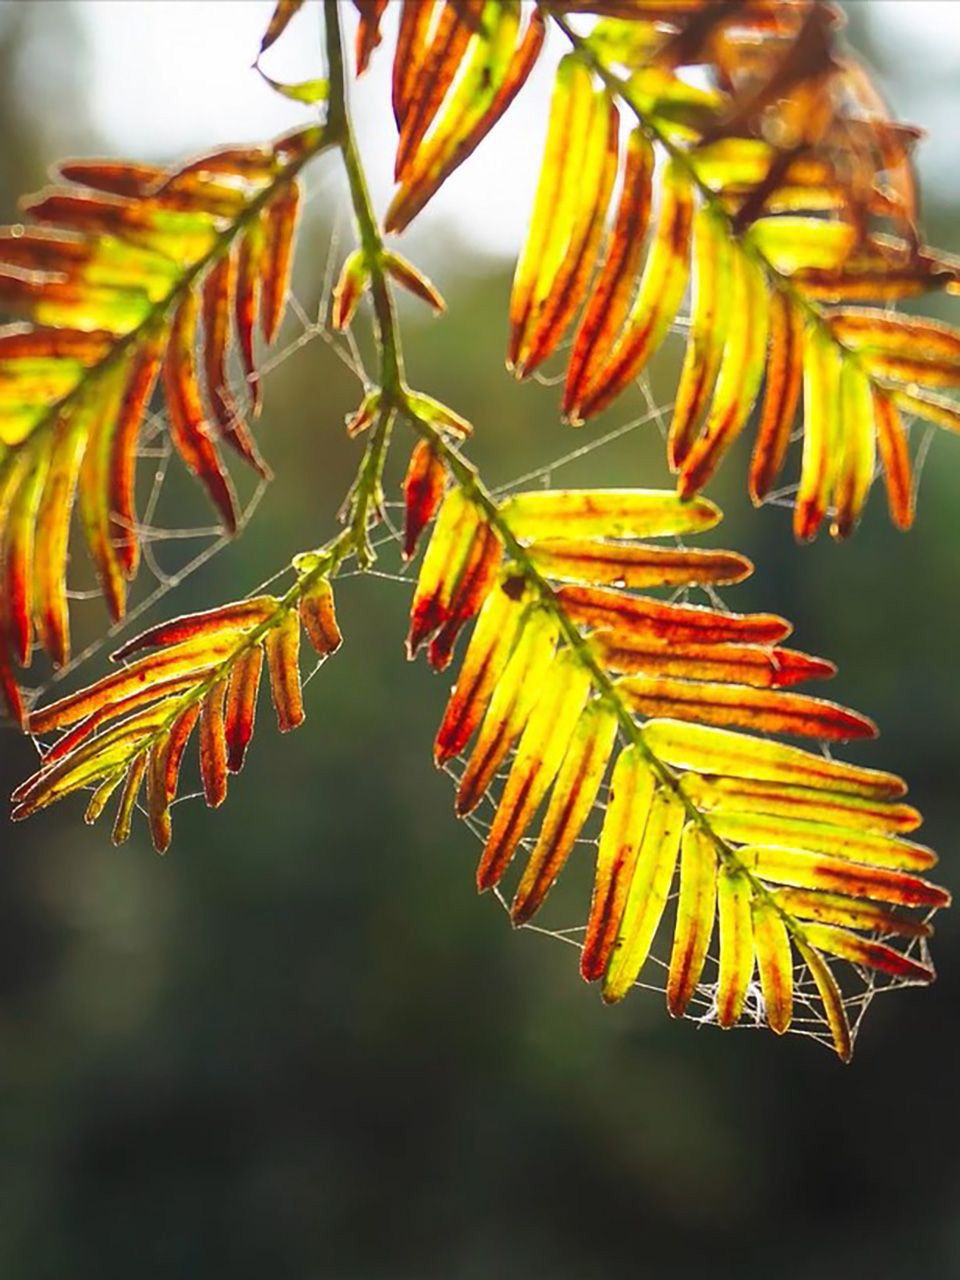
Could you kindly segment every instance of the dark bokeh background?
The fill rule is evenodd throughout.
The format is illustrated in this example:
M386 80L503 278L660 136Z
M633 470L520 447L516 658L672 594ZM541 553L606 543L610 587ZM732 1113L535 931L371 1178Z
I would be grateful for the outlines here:
M174 851L156 859L142 830L119 852L70 805L3 833L0 866L0 1275L15 1280L118 1280L122 1277L414 1278L776 1275L787 1278L956 1276L960 1262L960 1158L955 1079L960 1037L960 924L945 915L936 942L939 983L876 1001L849 1069L810 1041L672 1025L657 997L639 994L611 1012L579 982L570 950L528 933L512 934L496 904L473 895L474 839L452 819L448 781L431 769L429 745L447 683L402 660L405 589L391 582L349 580L338 592L347 645L310 687L306 728L281 740L265 707L246 771L216 816L194 803L177 809ZM798 642L841 663L836 696L877 716L885 734L858 758L905 772L928 819L923 836L943 853L942 878L956 893L960 722L957 494L960 466L957 441L938 438L925 474L916 530L907 538L889 528L879 490L853 543L795 549L784 511L751 512L742 496L743 448L711 490L729 512L721 541L750 553L759 571L730 601L783 611L798 621ZM240 595L301 547L323 540L357 456L338 428L356 388L321 342L313 342L271 375L261 439L279 478L246 536L180 590L175 607L187 609ZM555 392L513 386L501 370L510 264L482 264L459 276L463 251L430 254L451 309L440 324L406 316L412 377L478 423L476 453L496 483L559 454L571 442L555 420ZM64 146L98 147L83 117L85 63L80 31L68 4L0 7L0 203L6 216ZM657 433L649 427L564 473L574 483L666 480ZM297 294L316 300L329 235L318 212L306 229ZM873 47L898 107L907 114L924 69L898 65L897 49ZM0 742L0 780L6 792L33 763L27 745L9 735ZM957 250L956 211L928 205L930 238ZM664 397L676 373L676 350L659 362L654 388ZM864 5L853 17L867 39Z

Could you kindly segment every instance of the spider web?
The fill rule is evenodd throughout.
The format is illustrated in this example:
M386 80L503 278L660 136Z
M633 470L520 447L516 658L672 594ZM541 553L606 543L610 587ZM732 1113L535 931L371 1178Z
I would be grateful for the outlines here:
M151 412L142 431L138 454L141 461L155 464L138 530L142 551L141 577L147 582L125 617L80 650L72 660L43 683L25 691L31 702L39 699L85 665L147 611L180 586L234 540L219 526L174 527L164 524L159 513L173 458L165 411ZM342 220L333 223L318 305L313 316L291 290L285 327L297 333L263 360L258 371L263 381L307 344L323 341L365 389L373 383L352 333L334 334L326 325L342 231ZM565 923L575 911L580 916L589 895L600 830L607 805L608 787L604 784L568 864L536 920L517 927L581 950L586 925ZM673 403L655 400L646 373L635 381L640 410L626 421L493 489L497 497L530 486L553 487L557 476L566 475L586 458L654 425L665 440ZM375 567L362 571L348 560L337 578L364 576L399 583L411 596L417 568L401 560L403 503L386 502L383 524L372 544L378 555ZM843 962L836 969L854 1043L869 1005L881 992L919 984ZM805 962L794 967L794 1016L790 1031L832 1046L832 1039L815 982ZM648 959L635 986L645 992L665 993L677 891L674 885ZM685 1017L701 1026L717 1023L717 986L719 958L713 941L703 975ZM485 841L513 760L512 750L477 807L463 822L479 841ZM764 1000L758 980L752 979L738 1028L765 1028ZM935 430L906 420L914 435L914 485L918 487ZM668 600L707 603L714 609L728 610L723 597L713 586L707 585L673 591ZM236 538L252 519L268 484L260 479L242 505ZM792 509L797 484L787 485L769 494L764 505ZM923 964L931 962L926 938L916 938L900 951ZM247 592L247 598L260 594L293 572L288 565ZM513 863L514 876L535 844L535 835L521 839ZM305 206L317 200L330 184L324 175L304 192ZM76 587L67 592L73 603L101 598L97 588ZM467 760L459 755L443 767L453 782L458 782ZM670 328L675 336L686 337L690 317L682 314ZM315 678L327 658L319 658L303 675L305 687ZM564 377L541 372L533 376L544 386L555 386ZM498 885L492 893L505 912L510 913L507 893ZM171 548L185 550L171 565L161 564L161 547L167 559ZM203 797L198 789L176 797L175 806ZM829 746L824 741L819 748L829 758ZM803 435L799 427L791 438L794 443ZM34 738L38 754L45 745Z

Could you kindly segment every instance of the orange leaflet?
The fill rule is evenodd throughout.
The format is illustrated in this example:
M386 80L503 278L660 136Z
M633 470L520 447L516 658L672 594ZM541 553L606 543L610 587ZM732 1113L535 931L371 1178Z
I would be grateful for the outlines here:
M32 712L29 720L32 734L41 735L51 730L72 725L107 706L117 706L126 698L143 690L145 686L159 686L165 680L189 674L200 675L214 666L226 656L236 644L236 636L203 638L173 646L160 653L149 655L103 678L95 684Z
M76 359L88 366L98 363L107 353L113 345L113 335L105 332L38 327L22 325L0 326L0 360L14 360L24 358L57 358Z
M225 712L225 734L227 749L227 769L234 774L240 771L253 732L263 659L263 651L261 645L256 645L240 655L232 667L227 688Z
M428 660L435 670L444 670L449 664L457 637L464 624L477 613L496 579L502 558L502 546L498 535L490 526L483 524L475 536L450 599L445 618L439 630L431 641L428 652Z
M69 630L66 591L67 548L79 469L86 442L82 424L76 425L71 416L58 421L50 451L46 478L35 516L36 524L32 571L34 581L36 621L40 640L56 666L64 665L69 655Z
M876 460L876 436L871 383L863 371L853 360L844 360L841 368L840 383L840 453L837 463L834 503L836 514L831 531L835 537L845 538L853 531L859 520L873 482Z
M840 989L829 967L817 950L806 943L799 935L796 939L797 948L808 967L818 989L838 1056L845 1062L851 1059L853 1048L852 1039Z
M595 353L604 353L609 350L626 317L650 212L654 156L652 147L642 130L638 128L632 131L628 140L622 190L617 216L601 271L594 285L576 333L566 381L562 409L563 416L573 419L587 382L596 363Z
M795 650L757 645L678 643L628 631L600 631L593 636L592 642L603 664L611 671L624 674L659 674L695 680L715 681L769 688L781 688L810 679L829 678L837 672L833 664Z
M686 171L670 160L663 175L663 201L649 254L631 311L613 350L597 369L589 368L585 374L585 389L579 402L570 406L567 414L572 420L593 416L609 404L641 370L660 344L680 305L689 275L689 255L693 208L692 182Z
M620 631L633 631L677 643L776 643L786 638L793 628L787 621L774 615L764 614L745 615L715 611L700 606L667 604L616 590L573 585L560 587L556 594L571 617L577 622L596 629Z
M815 920L830 924L838 924L861 929L906 937L928 937L933 933L932 925L924 921L908 917L881 903L866 902L837 893L797 888L782 888L773 893L774 899L784 910L798 919Z
M428 440L419 440L413 449L403 484L405 511L405 526L403 551L404 559L409 560L415 553L420 534L436 513L442 500L446 479L446 471L443 463Z
M48 471L49 458L42 455L37 459L24 458L24 464L33 468L22 474L12 495L8 509L2 553L3 574L6 586L4 617L8 638L14 655L21 666L29 664L33 642L34 586L34 543L37 511Z
M143 753L134 758L127 773L116 816L112 834L113 844L118 845L124 843L129 838L133 814L140 792L147 764L147 754Z
M837 926L811 923L804 926L804 934L807 941L820 950L867 967L880 970L911 981L932 982L936 975L930 966L911 959L883 943L866 939Z
M737 856L742 864L761 878L776 884L832 892L904 907L943 907L950 903L950 895L947 891L916 876L894 868L866 866L840 857L778 847L751 846L738 849Z
M769 293L769 345L765 396L750 466L749 492L754 505L759 505L771 490L781 470L788 446L799 399L803 373L802 350L803 321L797 309L786 295L775 289Z
M397 283L429 306L437 313L441 313L446 309L446 304L442 296L430 280L412 264L400 255L389 251L385 256L385 265L388 273Z
M762 380L766 361L768 325L767 284L761 266L743 252L734 252L732 256L732 319L724 346L713 400L701 435L692 445L680 471L678 489L682 497L697 492L709 479L720 460L746 425Z
M122 718L150 704L168 699L193 687L202 676L202 670L190 669L185 673L164 676L162 667L154 680L141 675L139 686L119 696L114 695L99 705L60 737L42 756L41 769L45 770L57 761L69 755L104 725Z
M147 648L175 645L205 637L212 639L220 633L228 633L223 637L236 643L245 631L264 621L277 610L279 602L273 596L262 596L209 610L179 617L151 628L130 639L110 655L113 661L122 661L132 654Z
M807 695L781 692L777 690L669 677L636 675L619 680L618 686L632 707L647 716L670 716L722 727L736 725L772 733L840 740L877 736L877 729L873 721L834 703Z
M710 206L702 206L695 215L693 225L693 295L691 323L683 367L677 389L668 442L668 457L671 468L676 470L682 467L697 435L700 416L711 394L719 370L731 314L738 316L728 297L731 251L727 222Z
M300 620L315 651L322 656L333 654L342 645L342 637L335 613L333 592L328 579L319 577L301 593L299 605Z
M356 38L355 50L356 74L361 75L367 68L374 49L378 46L381 40L380 23L387 6L387 0L353 0L360 15Z
M263 224L257 219L250 223L240 239L237 251L236 283L234 301L235 324L242 363L254 416L259 414L261 406L261 390L259 374L256 368L254 348L254 325L257 313L258 297L265 254Z
M393 63L392 102L397 129L403 128L416 80L420 73L427 36L433 19L434 3L404 3L401 10L397 43Z
M826 513L832 494L836 458L839 452L840 353L830 338L817 326L809 324L804 336L804 430L801 474L794 512L794 533L799 540L808 541L814 537Z
M647 959L666 904L676 864L684 822L684 807L674 792L658 788L652 799L615 944L604 975L602 994L604 1001L612 1002L623 998L638 977Z
M571 143L565 153L561 188L568 188L575 196L569 204L558 205L545 251L549 255L540 270L534 304L521 341L512 359L517 377L526 377L554 352L584 298L594 270L604 227L604 219L617 171L618 155L619 113L605 90L594 92L579 153Z
M411 619L407 642L408 656L413 657L421 645L449 619L452 598L469 558L481 526L480 516L474 505L465 498L459 489L455 489L444 500L422 564L411 608Z
M110 496L112 455L115 447L115 434L130 375L130 358L118 362L103 375L95 409L88 405L79 409L88 436L78 475L78 502L81 521L88 546L112 617L119 618L124 613L126 592L126 570L113 536Z
M299 726L305 718L299 668L300 624L298 614L289 610L283 616L280 622L266 633L265 645L271 693L276 712L279 731L285 733Z
M590 584L603 584L640 588L702 584L727 584L739 582L750 575L754 567L747 558L736 553L723 551L696 551L603 541L594 539L551 538L530 544L529 554L540 570L548 577Z
M151 747L147 770L148 817L153 842L157 852L162 853L169 847L171 836L170 806L176 793L183 754L201 711L198 706L191 704L174 722L169 731Z
M921 825L921 814L911 805L837 791L828 791L782 782L767 782L722 776L709 778L690 776L685 782L686 793L705 811L717 810L725 812L774 815L790 818L798 818L835 827L848 827L860 831L890 834L909 832Z
M111 512L110 529L111 539L128 578L136 572L139 556L135 495L136 443L140 426L161 366L163 348L166 335L159 329L145 336L134 357L132 370L113 431L113 446L110 465L109 493Z
M884 475L891 518L898 528L906 530L912 526L914 514L914 496L912 470L906 436L899 410L888 395L878 388L872 388L874 420L877 436L877 445Z
M399 135L395 166L395 179L402 179L455 77L472 36L474 23L468 21L472 17L478 20L482 12L484 0L461 0L461 4L445 3L433 31L431 41L415 77L409 85L408 96L402 118L398 121Z
M516 268L510 300L510 335L507 358L508 368L515 366L524 347L527 331L546 295L547 288L561 262L565 243L564 233L578 185L564 180L570 155L578 164L584 151L594 98L591 73L580 59L568 53L561 61L557 69L550 109L548 130L535 201L526 240Z
M288 298L293 257L293 248L300 205L300 191L297 182L290 182L266 206L263 215L266 246L261 281L261 327L265 341L269 344L273 342L282 322Z
M202 289L203 355L207 396L214 418L224 437L262 476L265 468L230 389L227 371L227 352L230 339L230 313L234 295L234 280L235 270L233 256L226 253L207 273Z
M792 848L848 858L875 865L920 870L932 867L936 862L936 855L926 846L889 836L861 831L847 827L836 827L800 818L743 812L722 811L715 813L711 820L712 828L725 839L751 845L776 844L783 848Z
M280 37L292 18L303 4L303 0L277 0L276 4L260 46L260 54L264 52Z
M219 807L227 796L227 773L224 706L227 683L224 678L215 682L201 703L199 742L199 755L202 784L207 805L212 808Z
M686 502L670 491L634 489L596 489L592 490L538 490L515 494L502 504L501 510L515 535L522 539L544 538L569 535L607 537L653 537L700 532L714 527L721 520L721 513L713 503L702 497Z
M433 196L446 179L478 146L507 109L526 80L542 48L546 31L545 21L538 9L530 15L524 35L494 89L488 103L475 118L459 117L447 130L447 116L417 151L385 216L385 230L399 232L407 226ZM484 100L483 81L496 79L485 64L480 70L480 83L477 93L467 105L471 107ZM507 10L499 20L503 25L510 18Z
M197 306L195 295L187 292L177 310L163 367L165 392L170 415L170 431L175 446L189 469L204 485L221 514L228 532L236 530L236 507L231 483L222 465L203 413L194 364L194 346Z

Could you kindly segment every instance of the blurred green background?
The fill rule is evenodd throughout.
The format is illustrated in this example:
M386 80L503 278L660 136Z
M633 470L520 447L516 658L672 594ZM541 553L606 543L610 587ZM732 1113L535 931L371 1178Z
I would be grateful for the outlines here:
M141 827L119 852L70 805L3 832L0 865L0 1276L14 1280L116 1280L121 1277L422 1278L777 1275L785 1280L958 1275L960 1263L960 1140L955 1079L960 1043L960 924L943 915L935 944L939 983L879 998L871 1009L851 1068L803 1038L723 1033L669 1022L659 997L639 993L612 1011L578 980L573 951L530 933L512 933L496 904L473 893L474 838L452 818L450 784L431 767L430 744L449 682L402 658L406 588L391 581L349 579L337 591L346 646L309 687L307 726L280 739L266 703L246 769L217 815L192 802L176 809L173 852L157 859ZM730 459L710 491L729 513L715 543L744 549L757 563L756 579L727 595L734 607L780 610L797 621L797 643L841 664L833 695L877 717L884 735L856 758L905 773L928 820L922 837L943 852L942 881L958 892L960 684L957 680L960 444L938 437L924 475L916 530L907 538L889 527L879 487L852 543L796 549L784 510L751 511L742 493L746 446ZM510 262L475 254L443 230L411 240L447 296L451 312L439 323L405 312L411 378L478 424L474 452L492 483L502 483L582 442L557 424L555 390L513 385L502 369ZM247 533L149 616L158 617L236 597L334 529L333 514L358 458L339 428L357 387L321 341L312 341L270 374L260 439L278 478ZM108 149L87 111L92 76L83 12L55 0L0 5L0 201L5 219L63 151ZM853 5L854 31L905 116L933 101L954 142L960 83L948 59L924 67L872 27L869 6ZM557 475L570 483L667 483L659 437L650 425ZM337 187L330 170L319 177L298 265L297 296L310 313L321 293ZM956 206L934 186L926 208L929 239L957 252ZM0 779L7 793L32 765L30 746L8 734L0 742ZM204 515L192 489L174 474L167 491L181 524ZM654 394L668 397L680 346L656 362ZM599 434L640 409L630 397L588 432ZM103 625L97 603L78 609L80 635ZM149 66L148 51L132 45L123 55Z

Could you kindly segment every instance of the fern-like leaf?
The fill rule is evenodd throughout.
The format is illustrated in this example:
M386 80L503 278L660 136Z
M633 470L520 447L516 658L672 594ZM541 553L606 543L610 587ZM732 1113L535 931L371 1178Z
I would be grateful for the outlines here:
M662 344L692 279L691 325L667 448L682 497L699 492L748 421L767 377L750 477L750 495L760 503L778 480L801 394L805 432L794 528L800 540L813 537L829 511L835 536L847 536L856 525L868 495L879 451L895 523L906 528L912 520L911 486L901 411L956 431L960 421L956 359L960 330L853 304L876 299L885 304L932 289L960 290L960 265L916 244L916 190L909 153L916 132L890 122L867 75L836 43L832 10L818 2L771 6L661 5L598 23L586 38L567 29L576 46L558 68L536 204L513 286L508 364L524 377L554 353L582 303L566 379L562 412L575 423L597 414L623 392ZM653 138L668 155L659 183L660 207L644 252L640 242L651 216ZM618 100L640 118L618 160ZM604 252L602 233L616 169L622 170L618 208ZM698 87L678 72L695 65L710 78L710 88ZM776 102L779 136L771 136L767 108ZM898 235L878 230L878 220L892 221Z
M682 1017L696 992L707 999L723 1028L740 1021L756 969L765 1020L778 1033L788 1029L801 968L816 985L837 1053L847 1059L853 1042L840 987L825 956L908 981L929 982L934 974L916 942L930 932L926 916L950 898L920 875L937 861L932 851L903 837L921 822L899 778L780 742L773 735L835 741L874 736L873 722L833 702L794 691L796 683L834 675L832 664L783 645L791 626L777 615L731 613L650 596L651 588L689 589L740 581L753 567L737 553L656 544L647 540L701 533L720 519L712 503L654 491L539 491L514 495L492 510L455 489L445 498L424 557L412 607L409 652L428 642L431 664L447 666L459 630L477 619L436 740L435 757L440 766L467 752L457 791L456 812L465 817L494 789L493 812L477 872L478 889L497 887L519 850L527 855L510 910L518 925L536 915L607 788L581 959L583 978L600 982L604 1000L622 999L642 974L658 932L671 937L667 987L668 1010ZM703 975L714 930L720 956L712 979ZM527 838L542 807L538 834Z
M322 659L337 650L341 640L328 579L319 576L302 582L289 597L262 596L161 624L130 640L112 655L121 669L92 685L31 713L28 727L36 737L63 732L43 754L39 770L14 792L14 820L22 819L75 792L93 788L86 815L88 823L96 820L117 788L123 787L114 827L114 841L119 844L129 836L133 812L145 781L150 829L156 850L165 851L171 839L170 809L176 795L184 750L198 725L200 770L206 802L214 808L225 800L228 774L240 771L253 731L264 656L280 732L296 728L304 718L299 664L300 626Z
M64 163L59 174L70 186L51 188L24 204L33 225L0 234L0 306L26 317L29 323L0 329L0 572L7 602L0 629L0 667L10 709L18 720L23 714L10 663L27 664L37 643L60 665L70 653L65 581L70 522L75 505L111 613L116 619L125 611L126 585L138 567L135 467L140 426L159 375L164 388L172 441L187 467L207 489L228 531L236 526L236 504L218 444L224 440L263 475L266 471L227 378L227 354L235 335L254 412L259 408L259 384L254 361L254 329L258 318L265 341L274 339L284 313L298 205L297 171L323 144L322 130L309 129L281 139L274 147L221 150L172 172L134 163L92 160ZM203 391L194 353L200 346Z

